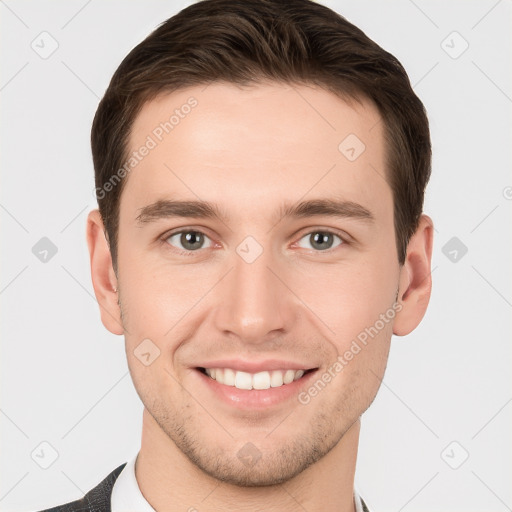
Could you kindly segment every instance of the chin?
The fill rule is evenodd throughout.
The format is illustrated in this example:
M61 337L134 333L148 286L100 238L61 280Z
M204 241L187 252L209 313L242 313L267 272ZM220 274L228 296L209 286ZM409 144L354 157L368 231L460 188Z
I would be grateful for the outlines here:
M259 448L249 441L240 441L230 440L230 445L219 446L215 441L203 439L195 433L191 435L184 434L184 430L176 430L172 429L168 434L181 452L189 459L191 463L204 473L217 480L239 487L263 487L279 485L291 480L326 455L339 441L343 437L344 431L336 432L327 430L322 433L315 431L301 434L294 438L288 437L285 441L281 437L273 444L271 438L266 439L265 447ZM237 449L232 448L236 443ZM260 446L259 442L253 441Z
M298 452L296 447L290 446L275 452L263 453L259 459L253 463L245 463L240 461L237 454L223 455L221 459L212 460L210 453L207 457L199 457L195 454L185 453L194 465L214 479L239 487L265 487L279 485L291 480L321 458L325 454L309 450L309 454Z

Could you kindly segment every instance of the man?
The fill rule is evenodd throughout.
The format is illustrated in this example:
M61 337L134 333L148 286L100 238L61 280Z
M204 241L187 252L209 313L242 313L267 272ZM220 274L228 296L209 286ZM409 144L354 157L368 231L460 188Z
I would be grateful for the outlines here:
M392 335L404 336L417 327L426 312L431 290L432 219L422 213L424 193L430 174L431 151L427 116L400 63L335 12L310 0L202 0L166 21L127 56L115 73L96 114L91 133L99 209L89 213L87 230L93 284L103 323L110 332L124 336L131 377L144 405L142 443L136 458L118 467L80 501L50 509L54 511L283 510L361 511L368 509L353 487L361 417L375 397L384 374Z

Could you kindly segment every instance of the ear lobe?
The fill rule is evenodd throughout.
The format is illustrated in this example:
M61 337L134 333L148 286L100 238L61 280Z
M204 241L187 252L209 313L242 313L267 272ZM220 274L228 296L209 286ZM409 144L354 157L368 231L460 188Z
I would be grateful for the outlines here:
M96 209L89 212L87 220L87 242L89 250L92 282L96 298L100 308L101 319L103 324L108 330L114 334L120 335L124 333L120 308L118 304L117 285L117 280L113 268L110 250L104 231L104 227L99 210Z
M432 283L431 274L431 261L433 242L433 222L431 218L423 214L420 219L417 230L411 238L408 245L406 259L400 273L400 278L398 299L403 308L396 314L393 330L393 334L400 336L406 335L413 331L419 324L424 316L430 299Z

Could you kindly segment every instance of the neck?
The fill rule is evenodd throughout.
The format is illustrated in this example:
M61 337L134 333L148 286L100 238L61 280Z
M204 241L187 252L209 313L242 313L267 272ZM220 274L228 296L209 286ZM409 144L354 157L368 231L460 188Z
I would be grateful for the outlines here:
M149 413L144 409L141 449L136 460L136 478L141 492L153 508L159 512L199 510L205 512L216 510L233 511L262 509L269 512L285 510L289 511L320 510L324 512L354 512L353 487L360 427L360 420L356 421L339 442L327 455L295 477L280 485L261 487L241 487L222 482L206 474L196 466L184 455L161 429Z

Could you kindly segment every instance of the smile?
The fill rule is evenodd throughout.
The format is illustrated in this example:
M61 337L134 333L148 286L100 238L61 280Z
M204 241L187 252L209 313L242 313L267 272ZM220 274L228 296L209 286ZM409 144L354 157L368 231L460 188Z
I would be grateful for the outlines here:
M265 390L271 388L277 388L289 384L302 378L309 370L303 369L295 370L291 369L285 370L278 370L262 371L255 373L240 371L229 368L199 368L199 370L214 380L221 384L243 390Z

